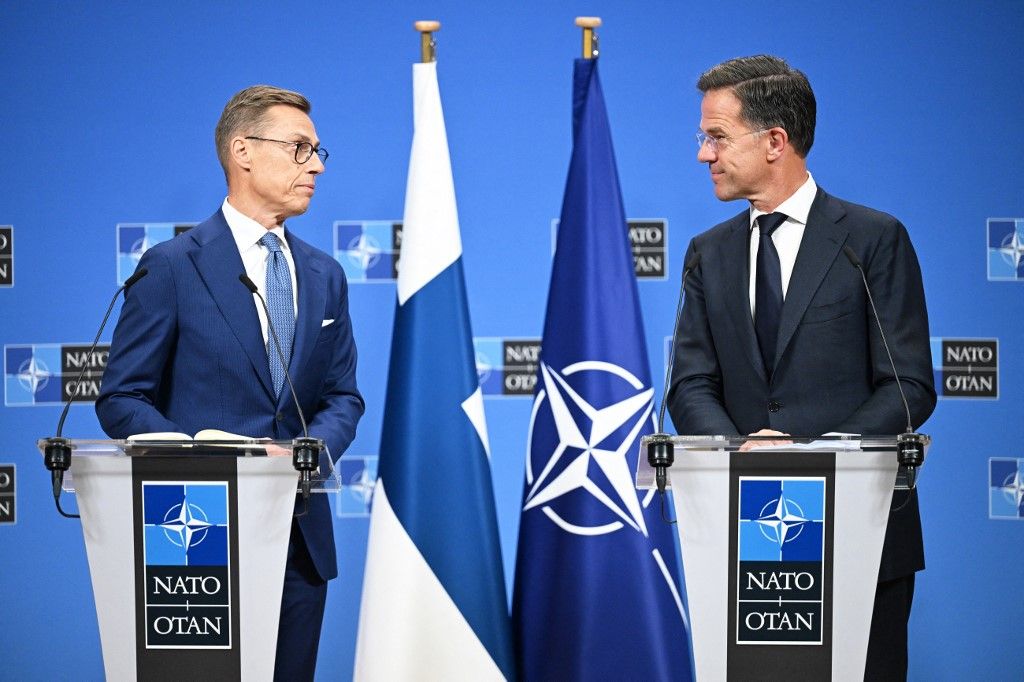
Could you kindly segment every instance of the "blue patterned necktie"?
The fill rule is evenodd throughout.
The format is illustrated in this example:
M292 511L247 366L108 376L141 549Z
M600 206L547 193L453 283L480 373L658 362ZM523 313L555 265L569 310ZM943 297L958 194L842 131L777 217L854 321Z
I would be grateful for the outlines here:
M788 217L780 212L760 215L757 219L760 236L756 268L755 301L755 328L760 349L768 377L772 375L783 301L780 259L771 235Z
M268 232L258 241L270 251L267 262L265 288L270 317L269 322L277 333L284 358L284 366L274 345L272 333L268 330L267 351L272 381L276 395L280 395L285 379L287 365L290 361L295 325L295 321L291 274L278 237L272 232Z

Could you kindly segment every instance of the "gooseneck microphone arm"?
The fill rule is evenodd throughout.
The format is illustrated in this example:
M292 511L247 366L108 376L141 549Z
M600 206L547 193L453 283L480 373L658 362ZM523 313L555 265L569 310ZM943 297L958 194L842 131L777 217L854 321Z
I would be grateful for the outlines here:
M284 359L283 350L278 336L271 321L269 309L265 299L259 292L257 287L245 273L239 274L239 279L260 301L267 317L268 325L268 329L279 357L285 370L285 378L290 390L301 424L303 431L303 438L309 438L307 424L291 379L290 374L287 370L287 364Z
M144 267L139 269L125 281L125 282L114 294L91 346L87 357L91 357L97 346L103 330L110 317L118 296L124 291L127 296L127 290L133 285L148 274L148 269ZM75 392L66 402L58 423L55 437L61 438L63 426L73 399L76 396L89 364L85 363L76 380L75 387Z
M654 469L657 488L662 495L662 516L669 522L664 513L664 495L667 484L667 470L674 462L674 450L670 435L664 432L664 418L670 381L674 367L675 351L687 279L689 274L698 267L702 255L695 251L685 263L675 317L675 323L671 340L670 356L666 372L658 423L658 433L650 435L648 442L648 464Z
M71 448L68 440L62 437L62 430L71 405L81 388L82 381L90 365L85 362L74 384L74 391L68 396L58 422L55 436L47 439L44 448L44 464L51 473L54 500L58 513L67 518L81 518L76 514L68 514L61 507L60 498L64 475L71 463ZM148 269L142 266L115 291L86 357L91 358L94 352L119 295L124 291L127 296L127 290L148 274Z
M895 380L905 411L907 433L913 432L912 419L907 400L891 353L885 335L862 264L856 254L850 246L844 244L843 249L844 253L853 266L857 269L861 276L868 299L886 354L891 366Z
M300 486L305 508L296 517L304 516L308 511L308 503L311 485L311 472L318 468L319 456L323 442L309 437L307 423L291 378L280 341L272 322L268 304L250 278L244 272L239 275L239 281L253 294L259 299L266 315L268 330L281 363L285 370L284 374L303 430L303 437L293 439L293 465L300 474Z
M927 437L914 432L910 409L894 359L887 342L883 327L861 262L854 250L848 245L843 245L843 253L860 274L884 349L891 366L896 385L905 411L906 421L906 429L904 433L897 435L897 456L899 465L906 470L909 488L913 489L916 485L918 469L924 462L924 447Z

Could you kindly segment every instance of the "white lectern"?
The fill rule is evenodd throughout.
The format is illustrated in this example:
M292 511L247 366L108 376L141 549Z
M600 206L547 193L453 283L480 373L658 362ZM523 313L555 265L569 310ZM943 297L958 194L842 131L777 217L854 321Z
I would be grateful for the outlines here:
M770 679L862 680L880 558L891 503L898 506L906 490L897 490L896 438L824 437L769 445L765 442L779 437L673 436L674 462L668 471L678 525L690 617L693 654L698 681ZM647 464L647 442L643 438L636 487L655 488L655 471Z
M107 680L219 679L272 680L283 580L293 515L303 507L296 503L297 473L289 456L265 456L268 451L291 453L291 441L69 441L73 454L65 485L77 498L86 544ZM326 450L313 477L313 492L337 490L339 481ZM38 442L43 451L48 440Z

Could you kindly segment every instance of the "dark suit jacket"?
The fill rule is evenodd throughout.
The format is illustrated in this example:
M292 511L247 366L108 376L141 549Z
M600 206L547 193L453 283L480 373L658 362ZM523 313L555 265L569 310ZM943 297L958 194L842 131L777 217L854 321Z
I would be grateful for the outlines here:
M183 235L148 249L138 264L150 272L129 290L113 339L96 409L102 428L111 438L124 438L137 433L171 431L192 434L209 427L249 436L290 439L303 433L288 387L275 397L254 298L237 277L245 271L238 249L221 211ZM298 398L309 423L309 435L323 439L336 460L351 443L364 406L356 385L356 353L348 310L347 283L341 266L288 231L287 238L295 264L298 294L298 309L290 370ZM329 505L324 495L311 495L310 512L298 522L317 571L325 581L337 575L336 554Z
M833 431L878 435L898 434L906 429L906 416L890 364L878 333L859 272L842 252L843 245L853 248L862 263L907 397L915 429L929 417L935 404L927 315L919 264L904 226L892 216L834 198L819 189L811 208L783 306L775 358L775 371L770 380L766 375L750 313L749 290L749 217L748 210L693 239L685 259L697 251L702 255L698 268L688 277L686 302L680 318L672 379L667 401L679 434L749 434L765 427L794 435L814 436ZM884 581L924 568L923 546L916 493L907 505L890 516L879 579ZM907 499L899 492L894 497L894 508Z

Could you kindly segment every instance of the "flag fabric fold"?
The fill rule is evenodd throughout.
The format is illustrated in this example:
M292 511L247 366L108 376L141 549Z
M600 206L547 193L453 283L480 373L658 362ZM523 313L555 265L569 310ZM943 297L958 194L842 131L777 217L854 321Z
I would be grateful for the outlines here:
M354 673L355 680L451 679L456 680L513 679L513 652L494 502L482 397L477 377L461 256L462 252L452 176L435 63L414 64L414 134L408 176L396 310L377 480L372 507Z
M691 678L688 629L679 589L672 527L663 522L653 491L637 491L634 486L639 437L653 431L654 398L632 257L608 120L595 59L575 62L573 102L573 148L557 238L529 436L513 600L517 667L524 680L686 680Z

